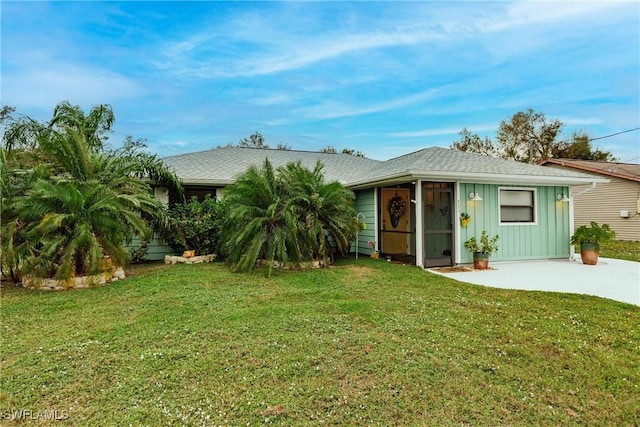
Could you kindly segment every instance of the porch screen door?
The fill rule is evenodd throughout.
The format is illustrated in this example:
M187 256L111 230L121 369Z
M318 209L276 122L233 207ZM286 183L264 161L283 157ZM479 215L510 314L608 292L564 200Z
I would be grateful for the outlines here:
M453 211L452 207L453 203L453 191L451 183L425 183L423 186L423 200L424 204L423 208L424 228L424 265L427 267L452 265L453 256L453 249L452 245L453 239Z

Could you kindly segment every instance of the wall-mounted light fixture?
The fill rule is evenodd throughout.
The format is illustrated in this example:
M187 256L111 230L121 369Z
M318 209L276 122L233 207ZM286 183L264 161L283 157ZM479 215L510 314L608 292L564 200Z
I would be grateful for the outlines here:
M568 202L571 200L564 194L558 194L557 196L557 200L563 202Z
M473 200L474 201L480 201L484 200L480 197L479 193L475 192L470 192L469 195L469 199Z

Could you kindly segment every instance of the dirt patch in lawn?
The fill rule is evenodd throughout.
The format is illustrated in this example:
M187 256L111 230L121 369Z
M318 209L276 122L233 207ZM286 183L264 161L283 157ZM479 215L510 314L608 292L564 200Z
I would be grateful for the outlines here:
M477 270L475 269L471 266L452 266L450 267L445 267L435 268L431 269L431 270L442 273L468 272L474 272L495 270L494 268L490 267L485 270Z
M350 275L359 280L366 280L376 276L374 270L368 267L360 266L354 266L352 265L347 267L349 271Z

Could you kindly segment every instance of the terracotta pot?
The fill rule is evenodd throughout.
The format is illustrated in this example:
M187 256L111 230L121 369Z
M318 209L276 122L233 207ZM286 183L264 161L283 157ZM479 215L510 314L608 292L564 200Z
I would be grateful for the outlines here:
M582 243L580 246L580 251L581 257L583 264L588 265L596 265L598 261L599 253L599 244Z
M480 270L484 270L488 269L489 260L489 256L490 255L479 252L474 252L473 257L474 270L475 269Z

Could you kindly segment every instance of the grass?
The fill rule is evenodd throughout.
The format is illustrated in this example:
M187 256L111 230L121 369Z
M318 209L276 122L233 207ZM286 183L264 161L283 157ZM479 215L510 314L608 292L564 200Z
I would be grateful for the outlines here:
M232 274L221 264L143 266L127 279L102 288L63 292L43 292L7 287L2 291L2 357L0 413L4 419L13 410L58 411L69 417L60 424L73 425L350 425L639 425L640 365L640 307L594 297L551 293L502 290L464 284L411 267L367 259L343 261L333 268L306 272L275 272L272 278L257 274Z
M615 240L600 245L600 256L608 258L613 258L640 262L640 241L633 241Z

